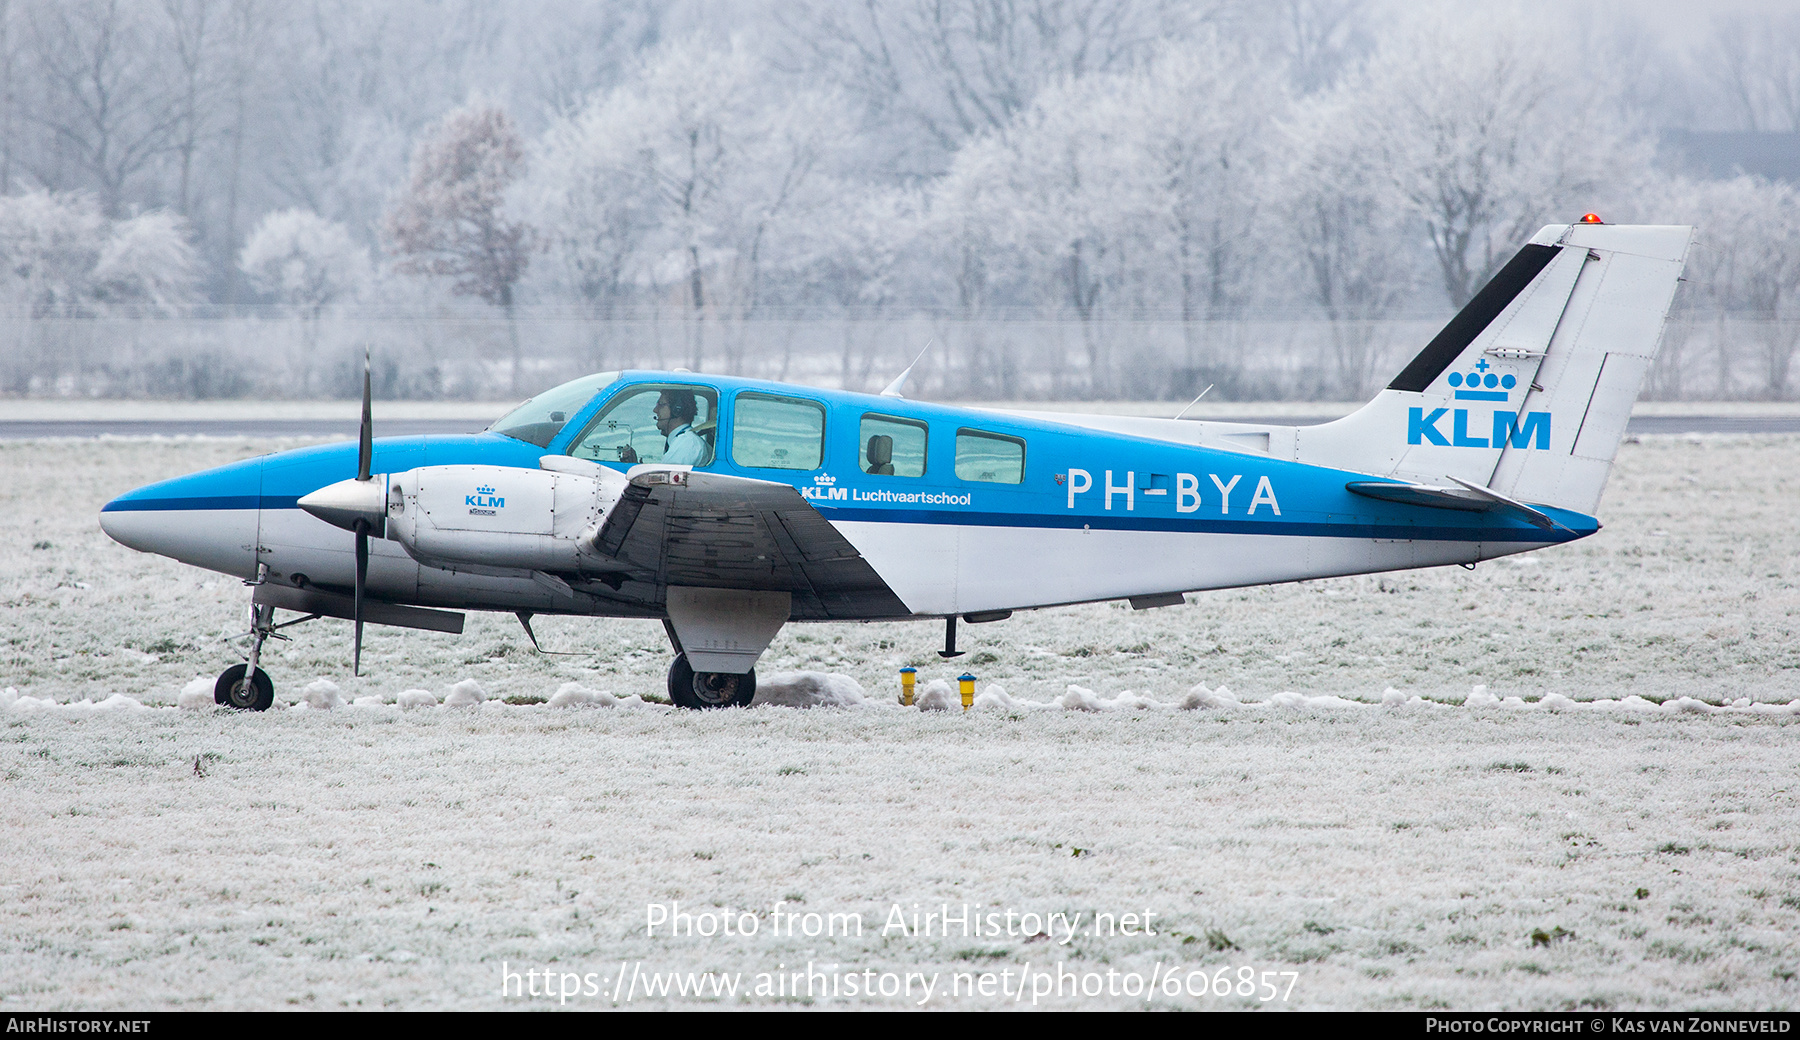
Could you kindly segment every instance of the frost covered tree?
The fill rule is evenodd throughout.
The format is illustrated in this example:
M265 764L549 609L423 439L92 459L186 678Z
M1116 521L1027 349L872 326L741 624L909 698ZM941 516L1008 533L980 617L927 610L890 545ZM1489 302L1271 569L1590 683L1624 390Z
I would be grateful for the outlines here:
M1299 290L1330 323L1335 388L1348 399L1359 399L1369 390L1382 357L1376 335L1379 321L1389 318L1414 287L1413 266L1403 245L1407 237L1403 212L1392 204L1379 171L1372 167L1342 94L1327 94L1304 101L1285 124L1285 167L1271 188L1271 207L1285 216L1281 224L1297 269Z
M604 312L632 290L674 289L696 322L709 313L751 314L758 308L769 269L790 266L790 236L831 198L825 174L848 129L834 96L813 91L773 92L766 72L740 42L720 49L690 38L659 50L626 85L595 96L573 117L560 121L547 133L530 182L521 189L531 211L550 234L550 246L590 306ZM689 363L697 369L704 360L704 338L695 332Z
M1791 396L1791 369L1800 330L1793 321L1800 305L1800 194L1791 186L1746 176L1726 181L1697 182L1679 178L1669 183L1654 204L1660 219L1694 223L1700 229L1685 271L1690 294L1715 315L1717 360L1715 391L1721 397L1734 396L1731 331L1743 327L1755 343L1763 394L1776 401ZM1733 319L1749 319L1741 327Z
M5 274L8 307L35 318L72 316L84 312L91 297L91 276L107 237L107 223L94 199L84 194L35 192L0 198L0 268Z
M1636 172L1649 166L1648 142L1620 128L1614 86L1605 74L1542 32L1533 34L1525 23L1496 17L1469 17L1454 24L1428 17L1392 37L1342 88L1341 105L1376 177L1386 183L1392 206L1417 221L1430 243L1448 300L1460 308L1529 235L1543 225L1601 207L1612 195L1626 193Z
M0 199L0 272L4 272L8 305L35 318L83 317L114 313L169 313L197 299L198 262L184 222L174 214L159 210L118 222L107 221L91 195L35 192Z
M933 237L955 252L949 261L963 267L961 293L969 305L964 313L973 318L994 288L1006 286L1080 323L1087 359L1087 380L1090 393L1102 394L1107 383L1105 343L1092 324L1108 306L1120 282L1120 262L1128 235L1143 224L1144 182L1133 175L1132 126L1105 118L1095 96L1112 85L1098 77L1064 84L1050 91L1002 132L988 134L965 145L933 192L933 223L942 230Z
M1028 292L1082 323L1093 394L1108 391L1111 367L1106 339L1094 326L1102 317L1160 314L1177 307L1184 322L1238 315L1255 277L1252 230L1264 177L1264 145L1270 116L1284 100L1280 85L1209 35L1212 46L1163 48L1142 70L1069 80L1043 90L1036 102L1003 130L965 145L933 193L934 220L946 231L938 239L959 252L962 264L978 263L985 280L1003 274L1009 256Z
M1330 87L1355 58L1367 51L1372 44L1368 31L1368 0L1283 0L1272 5L1279 50L1285 54L1290 81L1302 95L1309 95Z
M386 231L402 273L451 277L456 294L476 296L511 313L514 303L514 287L529 263L530 228L505 219L505 192L524 169L523 144L503 110L478 103L450 113L424 135L413 153L409 183L388 215Z
M385 228L392 252L399 258L395 268L403 273L450 277L454 294L477 296L505 313L512 346L512 385L516 393L520 366L520 350L514 318L514 288L528 266L532 237L529 226L505 218L506 191L524 170L523 144L504 110L478 102L452 112L426 132L413 153L409 183L388 215Z
M1800 15L1792 11L1764 11L1721 14L1714 19L1712 35L1700 52L1700 71L1743 128L1750 131L1800 131Z
M1023 3L1012 0L897 0L887 3L820 3L783 18L800 64L847 92L876 124L892 128L877 145L900 148L882 163L912 174L936 174L966 140L1002 130L1026 112L1047 86L1085 76L1125 70L1148 55L1158 39L1182 39L1190 28L1222 17L1230 0L1182 3L1165 0L1069 0Z
M167 315L198 300L199 264L186 221L173 212L158 210L114 223L93 270L93 295L101 307Z
M367 249L355 241L346 227L307 210L290 209L268 213L249 237L239 255L239 266L254 287L315 320L329 304L358 298L374 277L374 269Z
M251 285L296 311L302 320L301 336L305 355L298 359L300 385L310 390L317 370L320 320L327 305L360 297L376 274L367 249L355 241L346 227L302 208L268 213L251 234L240 254L239 265Z
M1214 33L1201 35L1199 46L1166 46L1142 74L1128 78L1127 110L1119 114L1141 128L1140 159L1149 182L1162 252L1173 253L1182 320L1236 316L1247 301L1260 266L1257 262L1256 226L1269 185L1267 145L1273 120L1288 104L1280 82Z
M48 135L48 144L33 156L34 172L41 183L52 186L92 188L109 217L125 213L128 187L172 146L178 113L149 6L109 0L71 0L67 3L40 4L31 9L29 17L40 97L26 112Z

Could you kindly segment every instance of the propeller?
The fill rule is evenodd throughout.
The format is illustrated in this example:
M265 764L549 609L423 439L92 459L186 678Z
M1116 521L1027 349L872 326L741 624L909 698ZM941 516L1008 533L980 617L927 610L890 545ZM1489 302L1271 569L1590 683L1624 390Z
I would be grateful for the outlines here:
M359 517L354 520L355 551L353 674L360 676L360 656L364 625L363 607L368 565L370 522L365 518ZM372 480L372 400L369 350L365 347L365 364L360 425L357 481L366 484Z
M298 500L299 507L323 521L352 532L355 537L355 568L353 609L354 631L353 672L359 676L370 537L386 537L387 493L386 478L373 475L371 362L369 351L365 349L357 476L318 489Z

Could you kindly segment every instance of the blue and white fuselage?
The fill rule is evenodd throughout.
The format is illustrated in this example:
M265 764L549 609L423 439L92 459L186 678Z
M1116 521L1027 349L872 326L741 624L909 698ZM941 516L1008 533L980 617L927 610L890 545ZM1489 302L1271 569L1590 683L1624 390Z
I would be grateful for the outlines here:
M611 399L639 384L704 386L717 392L721 403L714 462L698 470L790 485L858 550L912 616L936 617L1168 594L1487 559L1580 537L1599 529L1592 516L1549 508L1561 526L1547 531L1505 511L1468 512L1385 501L1345 490L1370 475L1245 452L1172 443L995 412L729 378L629 371L604 388L544 447L497 433L380 439L374 445L374 471L393 474L425 467L478 466L538 471L543 456L565 455L585 423ZM356 475L356 445L347 443L275 453L140 488L109 502L101 518L108 533L124 544L251 580L263 564L269 579L348 589L354 561L343 532L300 509L301 497ZM376 542L370 564L369 592L381 600L465 609L643 616L649 610L593 596L570 598L522 573L513 575L444 571L420 563L393 541ZM798 471L739 465L731 452L735 398L743 392L815 402L824 412L824 457L816 468ZM916 421L925 428L925 460L919 477L866 473L860 423L866 414ZM955 451L959 430L994 434L1023 443L1023 480L1010 484L957 477ZM599 460L622 475L632 466Z

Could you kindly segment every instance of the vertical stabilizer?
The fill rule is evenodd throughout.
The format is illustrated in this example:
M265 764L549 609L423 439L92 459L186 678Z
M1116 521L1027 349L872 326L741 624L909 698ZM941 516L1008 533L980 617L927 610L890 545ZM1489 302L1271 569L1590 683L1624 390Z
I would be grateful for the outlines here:
M1692 237L1691 227L1550 225L1535 235L1371 404L1339 421L1297 431L1296 456L1302 461L1424 483L1467 481L1519 500L1594 513L1633 405L1661 340L1662 329Z

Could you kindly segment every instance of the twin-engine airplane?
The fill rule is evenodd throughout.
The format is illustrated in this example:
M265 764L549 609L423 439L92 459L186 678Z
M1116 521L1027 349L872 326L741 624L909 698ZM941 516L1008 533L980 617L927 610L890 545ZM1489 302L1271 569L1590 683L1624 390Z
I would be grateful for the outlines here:
M943 618L947 655L955 655L955 621L995 622L1018 610L1122 598L1138 609L1180 604L1188 592L1486 560L1578 539L1600 529L1594 514L1642 380L1653 359L1692 237L1691 227L1604 226L1593 218L1540 230L1371 403L1341 420L1309 427L981 410L903 400L896 385L881 397L682 372L605 372L546 390L477 435L372 439L367 379L360 441L270 454L128 492L105 506L100 523L121 544L243 578L253 586L248 661L221 674L215 699L236 708L268 709L274 688L258 661L277 611L354 619L358 669L363 622L461 632L464 610L516 611L528 631L534 613L662 619L675 654L667 682L674 703L694 708L749 704L757 659L786 622Z

